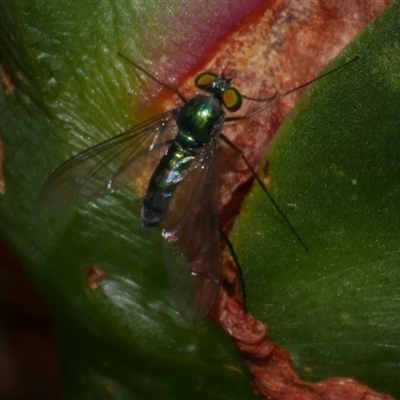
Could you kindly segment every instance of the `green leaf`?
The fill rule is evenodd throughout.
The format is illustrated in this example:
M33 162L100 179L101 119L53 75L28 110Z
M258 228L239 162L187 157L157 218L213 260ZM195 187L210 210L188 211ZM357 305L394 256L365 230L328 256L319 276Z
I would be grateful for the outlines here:
M129 188L96 203L79 208L54 212L42 211L37 204L37 196L44 181L53 170L74 153L105 139L156 113L153 102L163 100L164 93L116 57L117 50L143 63L147 70L159 72L158 77L179 87L179 74L194 68L226 33L251 11L250 2L202 2L112 1L84 2L32 1L4 2L0 4L0 54L16 87L0 93L0 134L4 143L6 195L0 198L1 232L12 245L46 297L54 319L61 355L64 384L68 398L183 398L254 399L247 370L227 335L206 319L195 327L187 326L175 311L164 271L159 233L144 234L138 225L139 205ZM278 147L272 147L271 152L282 152L278 160L270 153L274 192L282 205L307 198L304 219L287 213L312 250L305 255L278 217L258 228L248 215L256 215L257 207L244 214L236 232L244 231L237 240L243 251L240 256L246 270L250 310L270 324L273 336L292 351L298 368L312 367L314 379L337 373L353 376L384 390L393 387L393 374L374 375L379 344L389 354L396 354L395 309L391 325L381 312L395 303L393 295L385 305L378 295L365 297L365 286L351 286L355 281L345 265L328 274L325 261L328 245L341 234L347 239L349 228L327 230L320 225L325 219L336 223L341 213L319 216L313 204L331 205L336 197L327 197L320 188L317 194L304 186L315 180L308 164L301 169L290 169L293 179L289 192L278 184L287 178L287 168L283 180L273 164L289 160ZM370 84L370 75L382 80L372 95L387 93L388 87L397 87L391 71L397 63L389 60L398 29L386 38L378 40L374 52L381 60L374 63L374 74L366 74L373 52L364 51L363 58L358 62L360 75L350 83L360 89ZM355 302L376 305L372 327L387 327L388 335L374 336L377 330L362 331L370 322L359 323L360 315L369 315L369 309L363 308L363 314L355 314L347 303L348 317L343 319L337 293L340 288L344 292L353 290ZM370 353L358 353L361 340L340 342L344 330L374 338L361 343ZM338 93L348 102L339 103L346 109L365 98L349 93L348 86ZM321 296L322 308L312 290L324 285L337 291ZM365 171L375 173L382 160L377 158L380 147L376 146L376 163L365 161ZM315 313L316 308L331 325L325 332ZM395 239L387 242L391 262L395 263ZM358 365L344 355L370 356L370 366L360 357ZM328 108L322 100L322 117L326 125L336 107L326 115ZM334 118L335 134L352 137L354 131L340 130ZM390 284L395 291L396 276L392 268L389 283L380 289L385 292ZM335 334L324 342L315 340L318 332ZM362 108L370 131L374 115ZM283 320L289 322L286 330L296 336L281 336ZM352 254L355 246L334 244L337 253L342 247ZM327 182L340 189L344 183L329 176ZM395 371L397 359L386 358L390 371ZM309 163L313 138L302 161ZM251 241L248 251L252 258L246 258L243 240ZM96 282L88 275L89 271L101 271ZM387 225L367 219L371 226L383 228ZM326 157L331 148L323 143L321 153ZM313 257L324 262L311 269ZM295 270L281 267L285 258ZM259 251L266 243L270 246L266 255ZM367 276L372 284L377 282L371 271ZM356 118L352 128L357 131L361 122ZM353 66L337 76L352 74ZM387 43L386 57L379 52ZM260 204L265 207L265 197L258 197ZM254 232L262 232L258 244ZM359 183L354 187L377 187ZM324 251L318 258L315 254L318 248ZM355 217L349 208L347 219ZM315 302L315 309L304 307ZM315 177L324 170L316 168ZM301 303L295 293L303 294ZM301 171L307 171L300 183ZM397 224L390 213L390 223ZM341 331L339 323L348 324ZM247 220L250 230L243 229ZM395 145L386 144L394 152ZM389 24L387 16L382 25ZM294 288L297 279L301 286ZM385 322L378 324L381 315Z
M272 338L292 355L296 369L304 379L315 381L332 376L344 376L355 378L377 390L400 398L400 387L398 380L400 369L400 122L400 3L394 2L377 21L366 29L338 60L326 70L332 69L358 54L360 58L349 66L317 83L311 93L306 93L269 147L266 156L269 165L262 168L270 181L271 193L311 249L306 253L256 184L233 231L233 241L244 269L249 311L268 325Z
M231 7L215 3L206 8L199 3L165 2L134 2L19 1L2 3L0 7L0 57L7 67L2 70L13 81L0 95L0 131L5 151L4 161L6 194L0 198L1 232L11 244L47 299L53 318L60 348L63 377L67 398L77 399L114 397L119 399L186 398L254 399L247 369L227 335L208 319L195 326L188 326L175 310L163 264L160 233L143 233L139 223L139 202L135 201L131 187L105 199L79 208L50 212L40 209L37 198L41 187L51 172L73 154L125 130L137 122L157 113L151 99L161 99L160 89L117 57L117 50L136 60L168 82L170 71L176 77L199 61L211 46L213 34L217 40L242 18L251 10L243 1ZM96 285L90 284L87 274L91 270L103 271ZM188 6L194 17L187 18ZM151 57L153 65L144 62Z

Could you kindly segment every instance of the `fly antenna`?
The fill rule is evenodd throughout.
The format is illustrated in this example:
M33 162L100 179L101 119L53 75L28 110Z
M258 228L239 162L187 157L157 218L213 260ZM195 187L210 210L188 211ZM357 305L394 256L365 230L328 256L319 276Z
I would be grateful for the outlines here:
M118 56L122 57L124 59L129 63L149 77L156 82L166 89L172 92L178 96L182 101L186 103L187 99L175 88L166 84L151 74L142 67L128 58L126 56L119 52L117 52Z
M294 92L308 86L313 83L347 66L351 63L355 61L361 57L357 56L352 59L341 65L309 81L294 88L289 90L278 96L274 95L271 101L268 101L270 99L266 99L268 102L263 106L256 110L248 114L243 116L233 117L226 118L224 122L242 120L246 120L251 118L255 115L270 107L280 101L281 99ZM262 100L247 97L242 95L243 98L250 100L256 101L260 101Z

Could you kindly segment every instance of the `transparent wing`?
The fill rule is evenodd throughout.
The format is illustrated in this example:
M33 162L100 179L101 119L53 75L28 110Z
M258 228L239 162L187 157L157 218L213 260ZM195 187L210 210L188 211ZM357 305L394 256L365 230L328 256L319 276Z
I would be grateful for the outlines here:
M198 321L207 314L214 303L219 287L221 268L220 238L218 212L219 184L215 141L209 145L205 146L194 162L189 173L177 189L171 202L167 217L163 223L164 253L166 266L179 308L184 318L192 323Z
M151 151L154 155L151 160L156 164L170 142L176 134L176 125L173 116L174 110L148 120L135 126L121 134L88 149L76 155L62 165L52 174L44 185L39 195L39 203L46 208L60 208L89 202L106 194L136 179L144 171L148 171L145 156Z

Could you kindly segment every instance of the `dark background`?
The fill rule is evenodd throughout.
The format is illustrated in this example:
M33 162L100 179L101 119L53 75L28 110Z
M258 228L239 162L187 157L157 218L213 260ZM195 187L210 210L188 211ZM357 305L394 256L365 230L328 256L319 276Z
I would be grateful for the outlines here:
M51 323L44 300L4 240L0 237L0 400L32 400L36 399L47 400L54 400L61 399L61 384L57 357Z

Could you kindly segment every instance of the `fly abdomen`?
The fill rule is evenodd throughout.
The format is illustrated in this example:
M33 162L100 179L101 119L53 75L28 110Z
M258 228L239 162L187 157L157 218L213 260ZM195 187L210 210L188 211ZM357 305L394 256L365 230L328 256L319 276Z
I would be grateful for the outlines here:
M141 224L142 228L149 231L155 229L164 219L167 213L169 204L178 185L185 177L191 164L195 157L195 152L184 148L175 142L173 142L160 161L150 180L146 194L144 198L141 213Z

